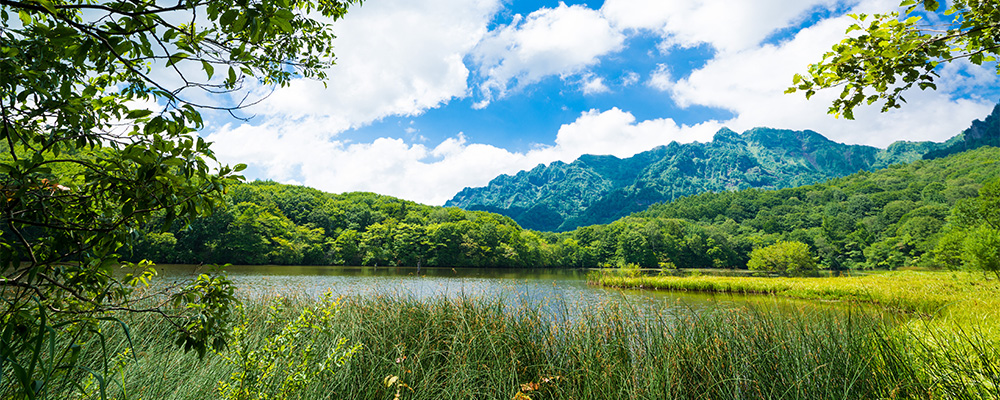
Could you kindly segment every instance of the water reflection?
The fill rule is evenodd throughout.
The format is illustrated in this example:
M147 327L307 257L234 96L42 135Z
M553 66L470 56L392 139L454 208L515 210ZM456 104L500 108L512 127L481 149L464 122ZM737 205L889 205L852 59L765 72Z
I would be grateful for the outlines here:
M540 305L557 317L568 317L583 307L611 302L635 311L653 308L661 312L666 309L687 313L701 310L750 306L765 307L788 307L813 311L843 308L841 303L805 301L769 296L755 296L709 293L607 289L586 284L587 270L547 269L424 268L383 267L278 266L232 266L227 268L228 276L237 284L240 296L252 298L275 296L319 296L327 290L338 296L387 296L398 295L422 299L436 297L501 299L509 307L516 307L522 304ZM206 271L204 267L184 265L157 265L160 278L167 282L185 280L192 276Z

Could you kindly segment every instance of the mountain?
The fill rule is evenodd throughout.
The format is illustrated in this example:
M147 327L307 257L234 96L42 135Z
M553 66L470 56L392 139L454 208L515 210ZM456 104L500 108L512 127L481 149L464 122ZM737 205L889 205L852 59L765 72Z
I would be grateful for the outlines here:
M619 218L645 209L650 205L693 194L754 188L775 189L806 185L864 170L871 171L894 164L939 157L998 142L1000 135L1000 105L983 121L975 121L969 129L946 142L896 142L884 149L868 146L836 143L813 131L795 131L756 127L741 134L725 128L717 132L711 142L680 144L675 142L623 159L612 156L585 155L570 163L555 162L511 175L499 175L485 187L463 189L445 205L497 213L509 216L525 228L544 231L568 231L580 226L609 223Z
M997 104L992 113L983 120L977 120L972 122L971 126L960 134L945 142L944 147L925 153L923 159L935 159L977 148L984 146L989 146L1000 147L1000 104Z

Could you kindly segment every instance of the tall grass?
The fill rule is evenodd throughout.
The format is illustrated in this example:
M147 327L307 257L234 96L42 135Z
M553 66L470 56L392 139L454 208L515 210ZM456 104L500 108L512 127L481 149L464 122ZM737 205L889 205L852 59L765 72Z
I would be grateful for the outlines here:
M822 300L835 300L876 304L889 309L922 315L956 323L973 325L980 329L986 329L991 336L1000 336L1000 282L983 278L977 274L961 272L904 271L887 271L860 276L811 278L775 278L708 276L680 277L664 276L647 276L631 277L607 273L595 273L588 278L593 283L608 287L732 293L745 294L772 294L787 297Z
M513 308L501 299L449 298L416 299L406 296L345 298L335 319L336 334L364 346L348 364L305 388L299 398L312 399L674 399L996 398L998 349L974 334L943 338L913 334L877 317L846 312L815 312L813 308L685 310L663 311L617 302L589 306L566 317L566 310L523 303ZM232 374L234 367L211 353L205 360L174 350L166 329L157 319L130 316L138 360L124 364L119 376L123 387L108 392L122 399L205 399L217 397L216 386ZM248 339L262 342L280 328L265 321L273 316L268 301L247 302ZM315 300L282 299L287 320ZM73 398L69 392L55 398Z

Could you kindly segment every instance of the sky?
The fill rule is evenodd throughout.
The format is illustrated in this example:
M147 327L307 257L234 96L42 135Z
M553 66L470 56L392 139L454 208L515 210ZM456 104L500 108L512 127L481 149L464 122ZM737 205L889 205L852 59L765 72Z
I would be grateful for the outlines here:
M854 121L835 118L826 112L837 91L822 91L807 101L801 93L783 94L795 73L802 73L845 35L850 13L895 11L898 0L621 0L592 1L490 0L367 0L334 25L337 60L326 83L301 78L282 88L258 88L256 93L271 93L263 102L242 111L247 120L211 114L201 135L210 141L218 159L225 164L247 163L246 178L305 185L329 192L368 191L439 206L463 188L485 186L492 178L556 161L570 162L584 154L608 154L623 158L672 142L708 142L722 126L740 132L758 126L816 131L837 142L884 147L897 140L942 142L988 114L1000 98L1000 80L993 69L956 61L941 68L937 91L908 92L904 108L881 114L876 106L858 110Z

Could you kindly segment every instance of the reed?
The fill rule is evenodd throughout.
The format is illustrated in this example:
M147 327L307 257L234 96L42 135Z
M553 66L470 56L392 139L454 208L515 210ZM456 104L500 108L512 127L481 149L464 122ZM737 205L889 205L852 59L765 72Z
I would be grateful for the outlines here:
M296 399L737 399L926 398L996 398L998 349L977 333L936 337L923 330L916 333L881 317L848 311L818 312L811 307L747 308L703 310L663 310L621 302L597 304L571 311L568 305L510 301L469 297L418 299L402 295L345 298L333 319L334 335L364 345L347 363L302 389ZM203 361L174 349L164 325L157 319L130 316L137 360L122 363L115 379L120 383L107 392L115 398L146 399L217 399L219 382L231 376L236 368L221 355L210 354ZM290 321L303 309L315 306L316 299L283 298L246 302L246 344L263 343L282 326L267 321ZM122 352L125 342L119 338L109 345ZM85 398L69 391L53 398Z
M858 276L836 277L787 277L773 278L751 277L699 276L686 277L656 276L630 277L612 273L597 273L590 275L589 280L593 283L607 287L748 294L766 294L803 299L830 300L876 304L887 309L916 314L939 321L972 326L987 331L988 335L1000 337L1000 281L985 279L980 275L966 272L937 271L884 271Z

